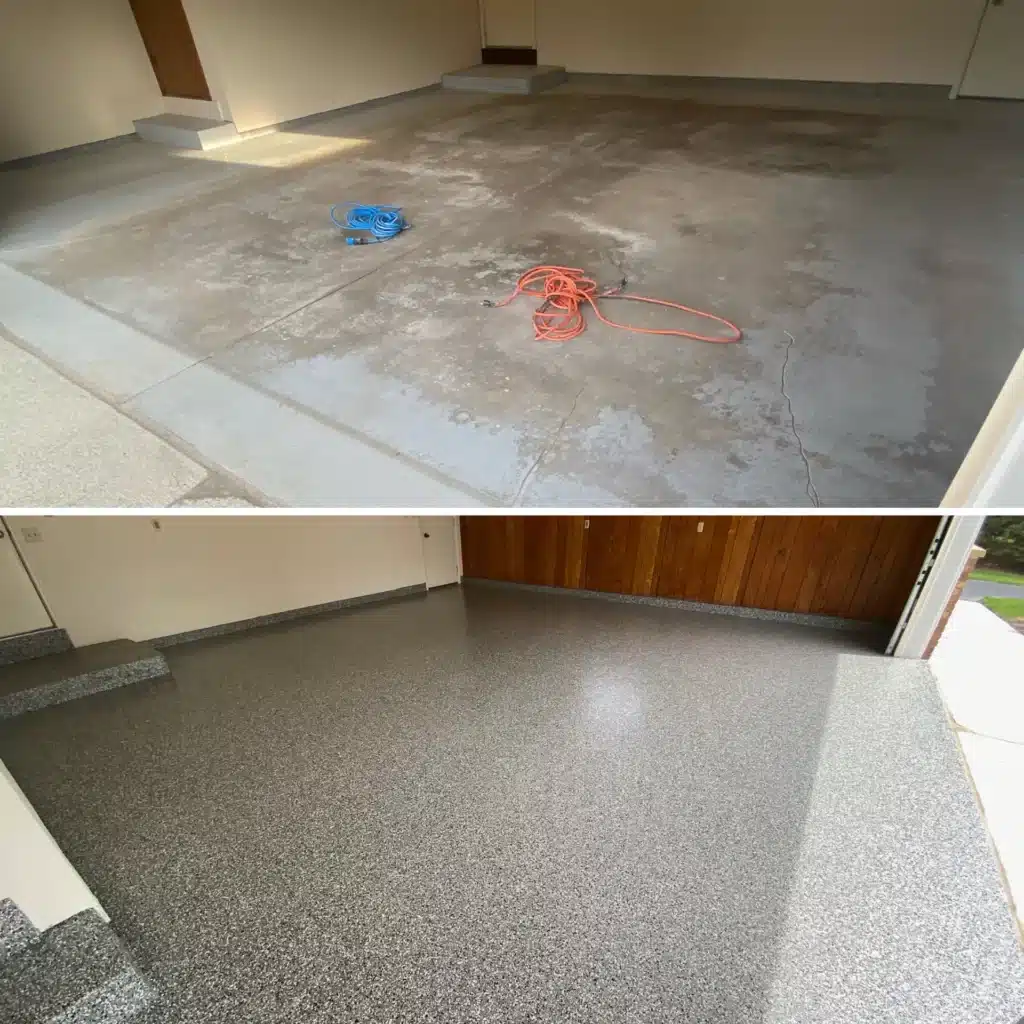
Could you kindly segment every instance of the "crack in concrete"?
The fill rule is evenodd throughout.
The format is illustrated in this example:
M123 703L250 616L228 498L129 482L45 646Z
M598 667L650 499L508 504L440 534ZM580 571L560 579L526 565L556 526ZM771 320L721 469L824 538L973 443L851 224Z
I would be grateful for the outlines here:
M821 507L820 498L813 482L811 466L798 430L792 400L786 389L786 372L790 358L791 350L796 340L790 332L784 331L789 341L786 350L781 375L781 392L787 403L790 417L791 429L798 446L800 456L804 464L806 475L806 485L805 490L814 507Z
M518 506L528 484L532 479L542 460L557 440L575 412L579 400L587 385L585 383L577 393L568 412L548 440L524 477L512 501L512 506Z

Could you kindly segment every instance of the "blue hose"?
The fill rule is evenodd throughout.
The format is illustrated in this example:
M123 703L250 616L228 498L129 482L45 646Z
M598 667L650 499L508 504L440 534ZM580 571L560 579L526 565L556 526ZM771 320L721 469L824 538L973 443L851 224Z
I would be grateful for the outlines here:
M344 222L340 222L335 212L340 204L332 207L330 211L330 219L339 228L369 232L374 237L368 238L346 237L346 243L350 245L365 244L384 241L395 237L409 226L399 207L386 205L364 205L348 203Z

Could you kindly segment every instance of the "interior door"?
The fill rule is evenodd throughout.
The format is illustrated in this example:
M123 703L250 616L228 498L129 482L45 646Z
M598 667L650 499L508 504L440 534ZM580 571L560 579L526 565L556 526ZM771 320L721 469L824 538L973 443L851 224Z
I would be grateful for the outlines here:
M513 47L536 48L535 9L535 0L480 0L482 7L482 15L484 42L485 47Z
M959 92L963 96L1017 99L1024 99L1024 0L989 0L983 16L979 32Z
M12 541L6 523L0 518L0 639L11 636L51 627L53 623L22 563Z
M420 517L419 521L422 538L427 587L430 589L458 582L459 577L456 532L458 519L449 516Z
M129 0L133 14L163 96L202 100L211 100L211 95L181 0Z

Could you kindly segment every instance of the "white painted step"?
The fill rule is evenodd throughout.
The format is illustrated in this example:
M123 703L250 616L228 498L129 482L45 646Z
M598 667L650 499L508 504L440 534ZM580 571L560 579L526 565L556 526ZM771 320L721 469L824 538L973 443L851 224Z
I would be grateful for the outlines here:
M554 87L569 80L565 67L543 65L533 66L511 65L478 65L473 67L446 74L441 78L443 88L465 91L497 93L530 94Z
M133 121L136 133L142 138L172 147L205 150L228 144L241 138L233 122L173 113L164 113Z

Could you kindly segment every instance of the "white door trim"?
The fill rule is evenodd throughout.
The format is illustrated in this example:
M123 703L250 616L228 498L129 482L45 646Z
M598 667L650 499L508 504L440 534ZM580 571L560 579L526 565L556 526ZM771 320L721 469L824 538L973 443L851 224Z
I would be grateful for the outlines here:
M14 603L5 605L13 617L13 621L5 616L6 625L0 623L0 640L53 628L55 624L53 615L23 557L9 523L0 516L0 545L4 545L2 552L5 577L5 601ZM19 624L21 628L10 628Z
M981 508L1014 507L1011 503L1001 499L1000 493L1024 488L1024 483L1014 483L1012 474L1024 474L1024 351L1022 351L960 466L941 503L942 508Z
M479 0L481 23L482 47L486 48L490 46L501 47L513 47L526 46L526 42L496 41L491 42L488 38L487 0ZM531 17L531 39L528 45L534 49L538 47L537 32L537 17L536 0L515 0L524 7L529 6Z
M941 546L936 554L928 576L919 592L916 587L909 600L910 610L893 652L896 657L918 659L922 657L933 634L939 623L971 552L984 521L984 515L953 516Z

